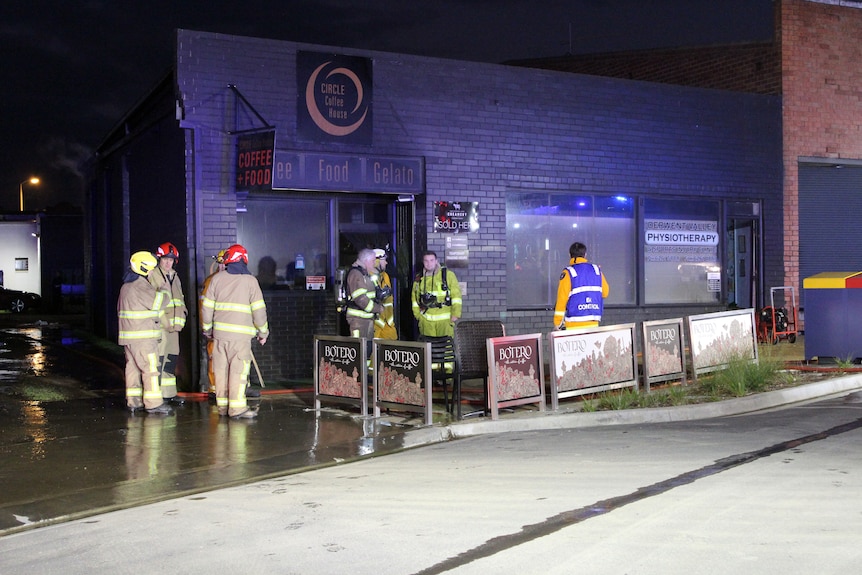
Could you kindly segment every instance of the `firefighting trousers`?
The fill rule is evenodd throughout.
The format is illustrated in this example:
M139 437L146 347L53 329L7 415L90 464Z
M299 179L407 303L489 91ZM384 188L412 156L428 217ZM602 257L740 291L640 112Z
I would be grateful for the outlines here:
M224 340L214 340L212 362L215 381L215 388L216 402L220 413L224 413L226 408L228 416L238 415L248 410L246 393L251 365L251 340L238 341Z
M163 332L161 341L159 345L160 377L160 383L162 394L164 399L170 399L177 396L176 366L179 350L179 340L177 332Z
M207 364L208 388L208 393L215 395L215 379L213 367L213 358L214 340L208 339L206 343Z
M364 338L370 341L374 338L374 323L372 319L369 319L353 317L348 316L347 321L350 331L350 337Z
M126 398L128 407L152 409L160 406L163 402L159 381L160 377L160 369L157 340L152 339L135 342L124 346L126 359L125 370Z

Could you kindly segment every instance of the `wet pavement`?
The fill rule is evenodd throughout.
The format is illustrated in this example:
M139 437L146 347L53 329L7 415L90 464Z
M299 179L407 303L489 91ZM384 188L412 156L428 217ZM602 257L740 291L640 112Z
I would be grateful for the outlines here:
M576 422L567 414L514 413L501 422L479 417L453 426L442 410L435 412L435 426L427 427L415 416L395 414L379 418L363 417L356 411L327 408L315 413L310 386L265 390L259 401L260 415L256 420L231 420L217 415L216 409L203 394L187 394L187 404L177 407L174 416L134 415L125 411L121 347L91 337L81 330L83 318L0 315L0 485L0 536L106 512L291 474L403 450L408 447L483 434L617 423L621 413L583 413ZM676 409L671 418L698 418L722 415L715 406L693 406L692 416ZM670 417L660 410L630 410L633 424L639 416L666 421ZM791 359L803 353L799 342L792 347L782 344L773 349ZM846 389L831 389L815 392L824 395Z
M413 427L390 420L368 418L336 409L312 410L313 398L309 389L265 391L256 402L261 412L256 420L232 420L218 416L215 406L202 394L186 394L186 404L175 408L175 416L131 414L125 410L121 348L88 337L66 318L22 318L15 323L9 316L0 319L0 479L0 535L17 529L43 525L287 473L324 466L401 449L404 430Z

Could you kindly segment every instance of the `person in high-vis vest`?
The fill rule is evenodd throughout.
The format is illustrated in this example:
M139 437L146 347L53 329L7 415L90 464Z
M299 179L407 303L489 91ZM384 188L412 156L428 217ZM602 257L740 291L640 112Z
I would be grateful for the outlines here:
M129 268L125 273L117 304L118 328L118 343L125 348L125 379L127 408L133 413L143 409L152 414L169 415L173 412L163 399L160 384L159 342L162 335L161 320L170 295L153 287L146 277L158 266L157 258L148 251L139 251L131 255Z
M180 405L185 402L177 393L176 366L180 350L179 333L185 326L188 313L180 279L175 269L175 265L179 260L179 254L177 248L169 241L158 246L156 253L158 260L158 267L147 277L151 284L157 289L165 291L170 294L169 300L161 323L162 335L159 349L161 372L160 384L164 401Z
M387 252L382 249L375 249L375 273L372 278L377 287L376 298L383 307L383 310L374 321L374 338L389 340L398 340L394 316L394 298L391 278L385 270L388 264Z
M576 241L569 248L571 259L569 265L563 270L559 281L554 316L554 328L559 329L572 329L598 326L602 318L603 310L603 300L609 295L609 286L599 266L586 260L586 245Z
M252 360L251 339L255 337L261 345L265 344L269 335L266 307L258 280L248 269L248 253L242 245L236 244L227 248L224 258L225 270L213 275L203 294L201 302L201 319L203 335L214 340L212 362L215 381L215 399L219 415L226 415L232 418L249 419L257 416L257 411L248 405L246 395Z
M213 261L210 264L208 276L204 279L198 301L198 318L202 317L202 305L203 295L206 291L208 286L214 275L224 270L224 257L227 249L223 249L218 252L216 256L212 256ZM205 391L207 392L211 400L215 402L215 379L213 370L212 359L214 341L210 338L205 338L205 343L207 363L207 382L208 386Z
M432 337L447 336L454 336L454 324L462 316L462 294L455 274L444 266L439 265L436 253L432 251L426 251L423 255L423 269L415 279L412 289L411 306L413 314L417 320L420 335Z
M376 301L376 286L372 277L375 272L376 255L373 249L366 248L360 251L355 262L348 271L345 281L347 286L348 302L345 313L351 337L364 338L370 341L374 338L375 320L383 311L383 305Z

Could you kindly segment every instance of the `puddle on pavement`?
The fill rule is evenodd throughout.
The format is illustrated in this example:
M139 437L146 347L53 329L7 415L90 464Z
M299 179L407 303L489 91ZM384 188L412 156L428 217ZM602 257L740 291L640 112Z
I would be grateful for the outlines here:
M116 396L56 401L18 401L12 417L0 417L0 456L4 462L0 474L4 488L3 502L0 506L0 535L9 530L90 515L104 510L126 507L338 463L401 449L406 426L361 417L356 413L329 411L314 412L307 401L287 395L267 396L260 400L260 414L256 420L230 420L217 414L216 407L205 400L188 402L177 408L174 416L132 415L124 410L124 397ZM5 400L0 409L12 407Z
M0 505L0 534L100 512L290 473L401 449L404 431L416 427L336 409L312 410L312 394L273 394L254 400L261 406L257 420L238 421L219 416L216 407L200 396L176 408L174 416L132 415L125 408L122 367L111 354L75 340L74 334L42 326L0 329L0 466L3 495Z

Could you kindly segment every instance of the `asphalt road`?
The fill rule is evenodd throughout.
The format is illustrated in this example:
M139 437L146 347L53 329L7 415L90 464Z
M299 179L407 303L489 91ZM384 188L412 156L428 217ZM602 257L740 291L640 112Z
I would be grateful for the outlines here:
M742 416L671 422L587 426L528 431L517 429L467 437L346 464L287 475L17 533L0 538L0 573L172 573L375 574L600 573L604 574L777 573L857 574L862 564L862 429L862 399L857 391L826 399Z

